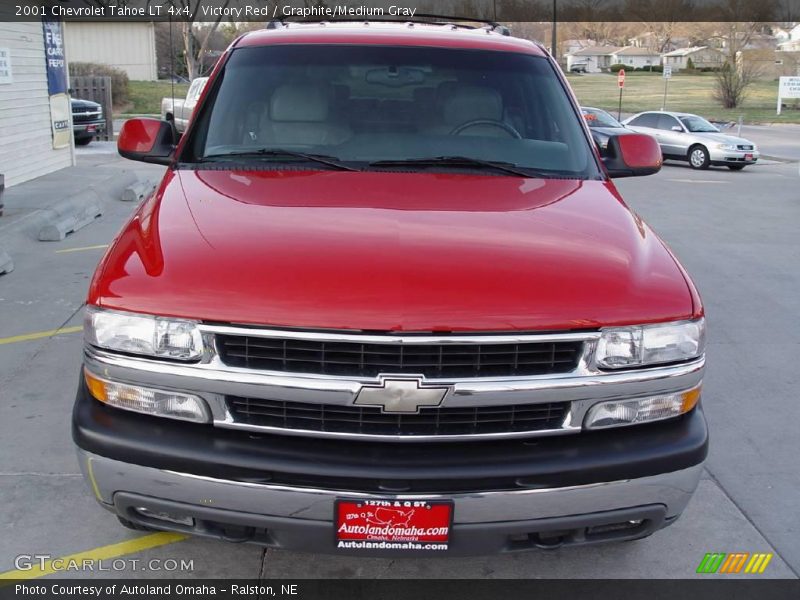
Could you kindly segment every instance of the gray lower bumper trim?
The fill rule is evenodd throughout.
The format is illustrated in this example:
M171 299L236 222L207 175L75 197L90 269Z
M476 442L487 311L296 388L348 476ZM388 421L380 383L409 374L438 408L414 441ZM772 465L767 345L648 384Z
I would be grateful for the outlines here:
M702 471L702 465L649 477L560 488L449 494L444 495L374 494L235 482L168 471L124 463L78 450L78 458L85 476L98 500L109 508L113 507L116 493L124 492L186 504L274 517L328 522L332 520L335 498L351 498L448 499L455 502L454 524L482 524L570 516L658 504L664 506L667 519L676 516L683 511L696 487Z

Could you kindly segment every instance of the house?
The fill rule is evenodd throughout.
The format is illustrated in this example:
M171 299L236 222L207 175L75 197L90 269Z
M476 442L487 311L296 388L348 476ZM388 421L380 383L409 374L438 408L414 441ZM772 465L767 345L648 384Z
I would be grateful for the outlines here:
M574 65L580 64L585 65L586 72L591 73L599 73L608 70L611 64L613 64L612 57L614 52L621 50L619 47L607 46L594 46L575 51L567 54L567 69L571 70Z
M717 68L722 66L725 62L725 56L722 51L706 46L701 46L678 49L661 55L663 66L671 66L673 70L679 70L686 69L690 59L694 68Z
M560 45L564 56L583 49L585 48L597 46L597 42L589 39L568 39L561 42Z
M156 57L155 28L153 22L139 21L118 21L114 22L100 21L66 21L64 25L67 58L69 62L84 62L105 64L123 70L131 80L156 80L158 74Z
M670 35L668 40L666 34L658 34L654 32L646 32L628 39L628 45L640 48L645 48L662 52L667 52L689 45L689 38L679 36L675 37Z
M611 54L611 64L621 64L630 69L651 67L661 64L661 56L659 52L646 48L630 46L622 48Z
M782 51L752 48L743 50L737 53L737 67L753 69L757 76L766 79L776 79L782 76L800 76L800 51Z
M57 57L64 40L54 39L61 37L51 29L47 45L45 41L45 29L41 21L2 21L0 25L0 126L0 171L5 177L6 187L73 165L74 159L69 102L66 92L66 64ZM48 88L48 69L52 75L58 71L63 71L61 90L54 90L52 97Z

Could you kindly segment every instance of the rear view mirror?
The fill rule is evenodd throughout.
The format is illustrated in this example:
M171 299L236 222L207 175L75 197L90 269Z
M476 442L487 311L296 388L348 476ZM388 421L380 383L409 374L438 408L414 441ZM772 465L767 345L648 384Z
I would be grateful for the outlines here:
M659 171L663 161L662 153L658 142L651 136L644 134L624 134L610 137L603 161L610 177L614 178L650 175Z
M175 138L172 124L166 121L148 118L134 118L126 121L121 129L118 140L118 151L120 155L128 159L157 164L167 165L171 162L175 146Z
M675 125L671 127L671 130L677 132L683 132L683 128L682 127L678 125Z

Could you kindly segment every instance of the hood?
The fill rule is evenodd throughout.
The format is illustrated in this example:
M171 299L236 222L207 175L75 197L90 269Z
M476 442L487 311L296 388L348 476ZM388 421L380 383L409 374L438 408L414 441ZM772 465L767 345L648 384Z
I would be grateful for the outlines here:
M88 302L109 308L213 321L293 327L393 331L445 331L562 330L687 318L697 310L682 270L655 234L623 204L611 182L537 179L457 174L267 170L169 170L157 193L140 208L109 249L93 280Z
M706 132L691 132L688 134L705 140L717 143L750 145L755 147L755 143L746 139L722 133Z
M625 135L636 133L632 130L624 127L589 127L590 131L593 135L597 134L599 136L603 138L607 138L612 136L616 136Z
M71 98L71 105L73 109L77 107L95 109L101 108L101 104L93 101L86 100L74 98Z

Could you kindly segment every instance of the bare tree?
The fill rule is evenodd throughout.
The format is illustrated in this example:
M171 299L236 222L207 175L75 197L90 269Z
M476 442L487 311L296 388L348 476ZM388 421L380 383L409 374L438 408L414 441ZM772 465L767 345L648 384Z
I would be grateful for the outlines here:
M714 37L719 41L725 55L725 61L722 67L715 75L714 98L721 103L724 108L736 108L742 103L746 96L748 89L761 74L761 69L756 64L745 59L742 52L749 45L755 34L765 27L765 23L751 21L747 22L732 21L722 24Z
M715 75L714 99L721 103L724 108L731 109L740 106L746 97L748 89L760 74L759 69L754 63L744 63L736 64L726 63Z

